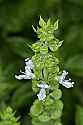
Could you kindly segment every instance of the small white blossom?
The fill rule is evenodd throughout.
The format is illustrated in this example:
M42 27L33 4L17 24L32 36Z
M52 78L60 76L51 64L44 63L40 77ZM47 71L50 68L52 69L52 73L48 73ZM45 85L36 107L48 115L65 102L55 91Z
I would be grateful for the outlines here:
M19 75L15 75L15 78L20 80L23 79L33 79L35 77L33 73L32 74L32 70L34 66L32 60L31 61L28 57L26 60L25 58L25 72L20 71L22 70L19 71L23 74Z
M26 59L25 60L26 67L24 68L28 68L33 69L34 67L32 60L31 60L28 58Z
M40 83L42 84L37 84L37 85L40 89L39 95L38 93L37 95L39 100L44 100L46 97L46 93L45 89L49 88L51 86L46 85L48 84Z
M48 88L50 87L46 84L42 83L41 84L37 84L38 87L44 89Z
M69 88L73 87L74 82L71 82L71 79L67 80L65 79L67 74L69 73L64 70L61 76L59 76L58 80L60 81L58 82L67 88Z
M39 94L37 94L39 101L44 100L46 97L46 93L45 89L40 89L40 90Z

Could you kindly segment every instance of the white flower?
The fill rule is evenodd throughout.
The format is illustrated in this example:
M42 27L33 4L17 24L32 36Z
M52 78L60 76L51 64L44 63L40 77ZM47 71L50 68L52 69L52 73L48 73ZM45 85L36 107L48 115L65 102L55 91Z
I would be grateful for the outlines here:
M38 95L37 93L38 98L40 101L45 99L46 97L46 93L45 89L40 89L40 91Z
M61 76L59 76L58 80L60 81L58 82L67 88L69 88L73 87L74 82L71 82L71 79L67 80L65 79L67 74L69 73L64 70Z
M49 86L47 84L43 83L39 84L37 84L38 87L44 89L49 88Z
M26 64L25 68L31 69L35 68L34 67L32 60L31 61L28 57L26 60L25 58L25 64Z
M46 85L48 84L40 83L42 84L37 84L37 85L40 89L39 95L38 93L37 95L39 100L44 100L46 97L46 93L45 89L49 88L51 86Z
M32 74L32 70L34 66L32 60L31 61L28 57L26 60L25 58L25 72L20 71L22 70L19 71L23 74L19 75L15 75L15 78L20 80L23 79L33 79L35 77L33 73Z

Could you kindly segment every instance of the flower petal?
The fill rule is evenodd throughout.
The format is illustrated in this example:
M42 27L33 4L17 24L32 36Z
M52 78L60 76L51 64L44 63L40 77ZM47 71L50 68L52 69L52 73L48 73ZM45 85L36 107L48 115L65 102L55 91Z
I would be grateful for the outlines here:
M40 94L37 94L39 100L44 100L46 97L46 93L45 89L41 89L39 93Z
M67 80L65 80L62 84L64 87L69 88L73 87L74 82L71 82Z
M48 85L44 83L40 83L42 84L37 84L38 87L44 89L49 88L49 85Z
M74 82L71 82L71 79L67 80L65 79L67 74L69 73L64 70L61 76L59 76L58 80L60 84L61 84L67 88L69 88L73 87Z

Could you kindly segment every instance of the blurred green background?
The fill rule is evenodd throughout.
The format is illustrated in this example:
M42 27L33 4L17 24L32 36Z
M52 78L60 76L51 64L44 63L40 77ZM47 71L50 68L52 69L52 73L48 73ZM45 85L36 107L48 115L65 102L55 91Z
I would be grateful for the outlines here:
M20 68L23 69L24 65L24 59L28 57L31 57L33 54L32 50L29 48L28 44L30 44L34 43L37 39L37 37L32 28L33 24L35 28L38 24L40 14L44 19L48 19L50 17L54 20L59 19L59 30L56 35L61 39L64 40L63 46L61 47L60 51L62 58L63 56L64 63L63 68L70 72L69 73L69 74L75 83L75 84L74 88L70 89L66 89L62 86L63 95L62 99L64 103L64 108L63 112L62 121L64 125L83 125L83 71L83 1L81 0L0 0L0 110L4 109L6 106L10 105L15 110L17 110L17 115L21 115L21 119L22 125L31 125L31 120L28 114L31 106L33 102L36 97L32 91L31 86L31 82L30 80L26 81L26 80L19 81L15 79L15 74L19 73Z

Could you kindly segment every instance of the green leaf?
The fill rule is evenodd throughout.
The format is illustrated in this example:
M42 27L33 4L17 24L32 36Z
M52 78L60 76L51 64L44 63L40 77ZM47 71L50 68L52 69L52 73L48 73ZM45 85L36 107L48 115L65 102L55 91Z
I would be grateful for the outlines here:
M22 85L21 83L19 86L20 87L15 90L13 95L12 96L11 100L11 104L13 108L19 108L27 104L27 103L31 103L29 102L31 101L34 94L31 90L31 84L29 81L27 85L26 83Z
M57 30L58 28L58 21L59 23L58 19L54 24L54 30Z
M39 121L37 117L36 117L32 119L32 124L35 125L43 125L41 124L45 125L49 125L49 122L43 122Z
M14 89L18 88L19 84L19 81L17 84L16 80L14 83L14 81L10 81L5 83L0 83L0 100L3 99L5 99L9 93L13 91Z
M39 24L42 28L46 27L46 24L42 17L40 16Z
M48 106L51 106L54 102L54 100L49 97L51 96L47 96L45 102L45 107L48 108L50 107Z
M51 115L51 119L57 120L58 119L61 117L62 113L63 112L55 110L53 111L52 111Z
M33 116L37 117L41 114L43 110L42 103L38 100L37 100L33 103L35 104L31 107L30 112L31 116Z
M74 74L78 76L82 76L81 77L83 76L83 55L78 55L74 56L68 59L65 64L65 67L68 69Z
M38 0L35 0L35 2L32 0L31 1L25 0L21 1L23 0L18 1L20 0L14 1L6 1L6 2L3 0L3 1L0 5L0 15L1 19L0 22L0 26L4 26L3 27L7 33L8 31L11 32L21 31L21 29L25 27L23 27L26 23L26 26L29 26L31 23L31 19L32 21L33 16L37 10L38 8L38 4L39 4Z
M62 45L63 41L59 41L57 38L56 40L54 40L50 42L49 41L49 46L50 50L54 52L58 50L61 45Z
M24 58L31 57L32 53L33 55L32 50L30 45L30 41L22 38L20 37L12 37L8 39L8 43L10 48L12 52Z
M76 125L83 125L83 107L82 107L78 105L76 109L76 116L75 117Z
M48 47L46 46L41 46L40 49L40 53L43 54L47 54L48 52Z
M62 123L58 122L57 120L54 124L53 122L53 125L62 125Z
M60 89L56 89L49 95L52 97L56 100L60 99L62 95L62 93Z
M39 115L38 119L42 122L47 122L52 118L48 115L50 114L44 111L43 112L43 113Z
M15 116L15 112L12 111L14 110L10 107L7 107L4 111L0 112L0 117L1 121L0 119L0 125L20 125L19 121L18 123L19 117L16 118Z
M38 91L37 83L38 85L39 83L41 82L34 79L32 81L32 87L33 91L37 93Z
M63 104L61 100L56 100L52 106L50 111L51 113L51 117L52 119L56 119L60 118L62 114Z
M51 51L57 51L58 48L57 45L56 41L53 41L49 42L49 47Z
M39 42L35 42L37 43L32 44L32 48L34 52L40 52L41 43Z
M78 5L83 6L83 1L79 0L67 0L72 4L73 3L74 4L78 4L76 5L80 6Z
M57 100L56 102L55 100L55 106L57 111L60 111L58 110L62 111L63 109L63 102L61 100Z

